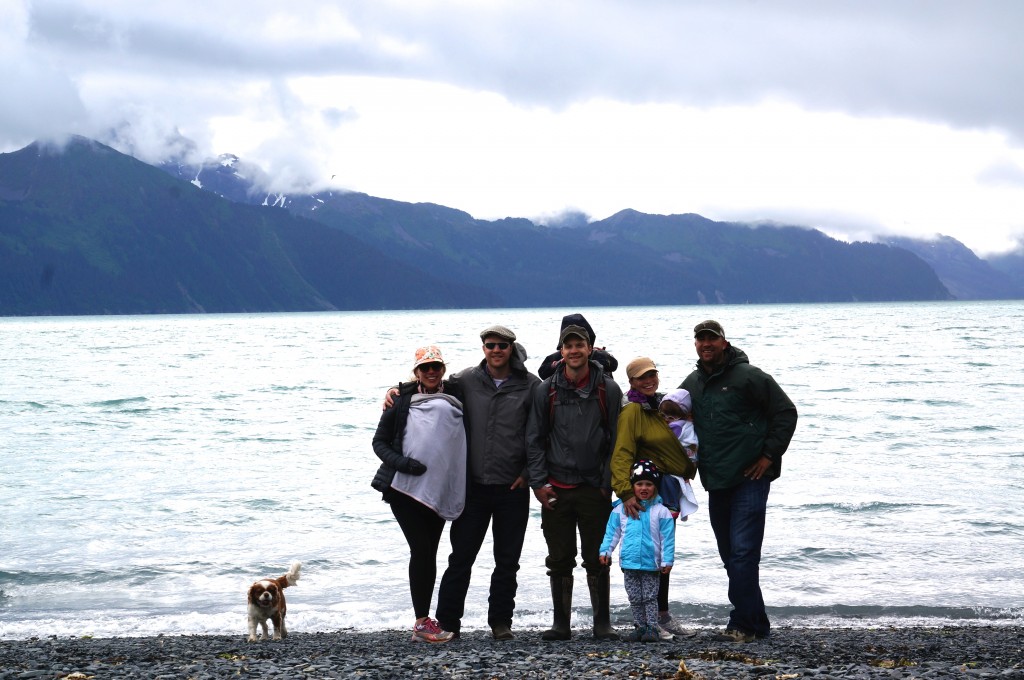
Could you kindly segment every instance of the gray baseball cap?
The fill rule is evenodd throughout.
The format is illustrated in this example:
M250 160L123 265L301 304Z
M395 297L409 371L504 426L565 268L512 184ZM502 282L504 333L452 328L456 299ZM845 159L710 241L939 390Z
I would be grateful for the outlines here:
M696 336L703 332L709 332L723 338L725 337L724 330L719 322L712 320L706 320L696 325L694 329L694 336Z

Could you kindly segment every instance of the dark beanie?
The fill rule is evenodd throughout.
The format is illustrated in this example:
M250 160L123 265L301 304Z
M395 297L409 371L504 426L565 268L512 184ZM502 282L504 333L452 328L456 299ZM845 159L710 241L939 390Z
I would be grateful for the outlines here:
M579 326L585 329L589 336L589 343L591 347L595 347L596 335L592 327L582 314L576 313L563 316L560 328L560 336L562 330L569 326ZM555 349L561 349L560 342Z
M655 464L650 460L646 459L642 459L635 462L631 469L630 480L631 485L641 480L652 481L660 490L660 484L662 475Z

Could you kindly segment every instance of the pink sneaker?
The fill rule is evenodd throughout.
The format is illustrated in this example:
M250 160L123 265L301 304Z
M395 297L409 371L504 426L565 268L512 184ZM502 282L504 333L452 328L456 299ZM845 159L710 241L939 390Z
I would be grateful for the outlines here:
M439 627L436 621L429 617L427 617L413 625L412 634L412 641L417 642L440 643L449 642L454 636L453 632L445 631Z

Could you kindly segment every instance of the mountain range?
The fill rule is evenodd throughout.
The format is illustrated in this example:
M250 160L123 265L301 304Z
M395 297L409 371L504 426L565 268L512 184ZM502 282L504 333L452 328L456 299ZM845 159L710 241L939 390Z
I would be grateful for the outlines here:
M953 238L932 242L896 238L884 243L844 243L807 227L716 222L697 215L648 215L629 209L593 223L580 218L551 226L524 219L479 220L460 210L428 203L406 203L342 190L287 196L260 190L260 170L229 155L197 166L173 160L156 168L93 140L76 137L60 148L37 143L0 156L0 315L184 313L385 309L931 300L1024 297L1019 253L1005 256L996 264L980 259Z

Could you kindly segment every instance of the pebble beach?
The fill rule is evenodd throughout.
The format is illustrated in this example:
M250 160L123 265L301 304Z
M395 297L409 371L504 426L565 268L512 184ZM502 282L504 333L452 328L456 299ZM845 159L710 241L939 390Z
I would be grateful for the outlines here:
M209 680L227 678L732 678L820 679L901 678L1024 678L1024 628L1015 626L967 626L931 628L779 628L768 638L743 645L712 640L713 631L699 631L694 637L659 643L608 642L592 640L589 630L575 630L572 641L543 642L539 630L518 630L513 641L495 642L486 631L464 631L462 637L448 644L412 644L406 631L293 633L285 640L248 643L244 636L168 636L108 638L38 638L0 642L0 680L39 678L77 680L112 678L136 678Z

